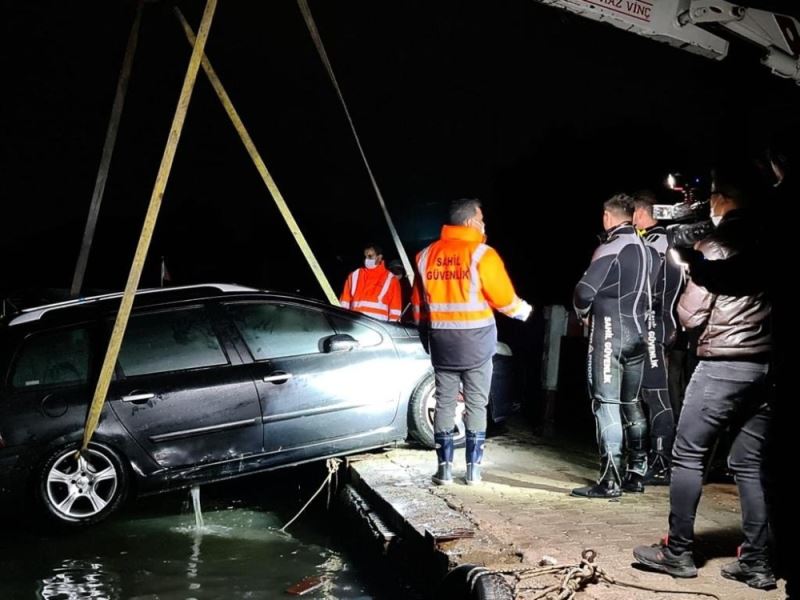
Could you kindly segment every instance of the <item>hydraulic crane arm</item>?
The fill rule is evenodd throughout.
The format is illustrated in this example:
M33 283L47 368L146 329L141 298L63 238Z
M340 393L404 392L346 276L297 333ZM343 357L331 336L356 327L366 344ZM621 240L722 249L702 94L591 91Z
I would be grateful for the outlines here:
M710 58L721 60L727 55L730 42L719 34L729 33L758 46L765 51L762 61L775 75L792 79L800 85L800 22L791 16L740 6L724 0L535 0L541 3L599 21L606 22L617 27Z

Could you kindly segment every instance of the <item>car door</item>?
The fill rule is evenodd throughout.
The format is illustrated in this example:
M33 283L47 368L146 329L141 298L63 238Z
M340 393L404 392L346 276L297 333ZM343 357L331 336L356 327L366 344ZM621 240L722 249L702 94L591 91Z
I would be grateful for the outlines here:
M242 459L262 451L261 411L257 393L247 368L232 349L226 347L216 331L206 307L196 305L138 314L131 317L120 351L116 378L109 392L109 400L119 419L129 432L160 466L170 468Z
M92 396L91 380L92 360L91 352L94 327L89 322L80 325L56 328L33 333L16 343L18 347L13 357L10 370L0 395L0 426L13 422L13 427L2 427L2 437L9 446L20 446L46 443L53 439L73 434L83 426L86 416L86 408Z
M334 328L326 311L320 308L287 302L228 302L225 308L253 361L253 374L261 402L264 425L264 445L266 453L311 445L328 440L354 439L389 430L396 416L399 396L397 377L394 368L397 358L393 344L377 324L372 327L342 317L339 332Z

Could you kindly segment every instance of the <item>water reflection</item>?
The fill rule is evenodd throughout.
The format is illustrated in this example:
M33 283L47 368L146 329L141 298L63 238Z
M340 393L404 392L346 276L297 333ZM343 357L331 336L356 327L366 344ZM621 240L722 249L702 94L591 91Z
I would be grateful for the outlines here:
M303 598L354 600L371 598L346 557L329 546L323 531L328 514L310 515L299 521L295 535L278 531L296 509L294 503L277 513L274 495L269 506L262 505L265 486L249 491L252 496L238 495L234 501L216 491L216 497L204 486L204 525L199 530L190 496L187 492L148 499L111 521L78 533L35 533L13 524L18 530L5 534L0 541L0 599L40 598L44 600L122 599L157 600L268 599L287 596L285 590L306 578L318 577L322 586L305 594Z
M43 600L74 600L85 599L108 600L119 597L120 590L117 584L117 579L114 574L105 570L102 563L76 560L64 560L60 566L53 569L53 575L42 580L37 596Z

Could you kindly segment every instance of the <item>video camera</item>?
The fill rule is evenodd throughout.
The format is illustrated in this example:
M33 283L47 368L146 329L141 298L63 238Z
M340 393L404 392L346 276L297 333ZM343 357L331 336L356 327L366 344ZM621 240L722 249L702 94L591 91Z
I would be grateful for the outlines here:
M683 247L693 247L696 242L705 238L715 229L709 217L709 201L710 191L706 189L700 177L688 180L677 174L671 174L667 177L666 186L672 190L683 194L683 201L673 204L657 204L653 206L653 218L659 221L673 222L666 226L670 246Z

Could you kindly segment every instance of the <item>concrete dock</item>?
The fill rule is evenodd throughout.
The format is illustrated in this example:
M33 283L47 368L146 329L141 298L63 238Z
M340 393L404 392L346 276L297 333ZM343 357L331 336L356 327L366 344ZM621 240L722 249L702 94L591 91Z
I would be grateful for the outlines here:
M627 494L615 501L571 498L568 491L596 477L597 457L589 450L566 447L533 436L524 422L515 422L501 435L489 438L483 466L483 485L467 486L463 483L464 451L457 448L454 468L455 484L442 488L429 482L435 464L434 452L407 447L352 458L349 463L351 483L345 491L360 515L361 527L369 530L378 553L402 553L402 559L426 586L429 595L449 569L469 563L507 572L506 580L516 587L516 599L528 600L559 580L553 575L521 578L511 572L528 575L543 562L564 565L578 563L584 548L597 551L597 564L613 578L641 586L685 592L707 592L725 600L784 599L782 580L777 591L758 591L720 577L720 567L733 560L740 537L740 511L734 484L707 484L697 515L697 561L701 571L696 579L680 580L634 568L631 551L636 545L656 543L667 533L668 487L649 487L644 494ZM596 582L576 594L575 599L620 600L676 599L713 597L680 593L661 593Z

